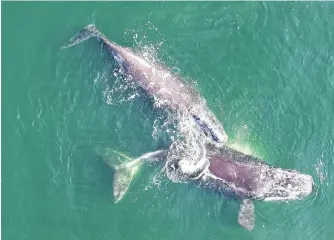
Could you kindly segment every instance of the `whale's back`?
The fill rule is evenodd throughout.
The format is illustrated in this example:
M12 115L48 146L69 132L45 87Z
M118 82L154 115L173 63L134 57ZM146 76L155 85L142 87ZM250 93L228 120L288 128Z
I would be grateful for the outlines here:
M216 176L216 177L221 179L227 182L232 183L238 188L243 189L246 191L256 191L257 187L257 180L259 177L260 171L258 166L245 165L234 161L223 156L211 156L210 159L210 164L209 168L210 172Z

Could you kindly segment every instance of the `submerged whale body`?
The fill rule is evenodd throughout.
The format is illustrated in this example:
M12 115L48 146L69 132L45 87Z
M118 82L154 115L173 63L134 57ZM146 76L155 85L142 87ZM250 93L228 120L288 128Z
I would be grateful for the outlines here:
M203 98L196 92L194 88L187 83L168 71L165 68L158 64L153 65L147 62L134 53L131 49L123 47L111 41L104 35L93 25L89 25L70 39L68 44L61 48L68 48L92 37L99 39L105 47L106 51L110 53L114 58L123 72L141 86L148 94L156 99L162 106L188 115L212 141L219 145L223 145L227 140L227 136L221 123L216 118L209 109Z
M180 161L174 161L168 162L168 158L170 149L153 152L145 154L133 160L130 158L115 151L108 149L99 152L107 164L115 169L114 182L114 194L115 202L119 202L124 196L129 186L132 179L142 163L146 161L160 161L167 166L166 172L170 168L174 175L193 183L205 189L206 188L227 194L228 196L232 196L241 201L238 217L238 223L249 231L253 230L255 223L254 205L252 200L273 201L288 201L301 199L307 197L312 193L313 185L313 178L309 175L303 174L293 170L281 168L266 164L261 160L249 155L244 154L232 148L225 146L219 148L211 144L206 144L205 164L196 172L191 171L187 176L186 166ZM123 159L122 165L116 164L115 159Z

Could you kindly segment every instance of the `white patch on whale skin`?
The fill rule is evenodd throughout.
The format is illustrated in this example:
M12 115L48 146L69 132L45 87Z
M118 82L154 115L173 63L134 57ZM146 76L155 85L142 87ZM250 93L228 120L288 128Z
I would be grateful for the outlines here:
M122 66L124 61L124 59L121 55L116 52L114 55L114 57L119 65Z
M153 78L156 74L156 68L154 66L152 69L152 72Z
M312 193L313 186L314 184L312 176L300 173L296 171L289 171L284 169L265 166L261 174L260 181L262 186L260 188L258 195L263 197L263 201L281 201L298 200L308 196Z
M152 67L151 65L141 58L129 52L127 52L128 55L133 58L141 64L147 67Z
M198 169L205 169L205 166L208 162L209 161L205 158L201 158L200 161L195 164L193 164L187 160L184 160L184 159L179 162L179 165L181 169L181 171L187 174L192 174L198 171Z

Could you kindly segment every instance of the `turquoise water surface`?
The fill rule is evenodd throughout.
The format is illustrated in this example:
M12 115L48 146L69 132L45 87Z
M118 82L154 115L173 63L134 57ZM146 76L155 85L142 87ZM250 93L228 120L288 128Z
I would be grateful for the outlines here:
M2 2L2 174L2 239L74 239L209 239L332 239L334 235L333 199L334 113L334 3L327 2L118 2ZM113 204L112 185L112 170L96 155L96 146L109 147L134 157L150 151L157 150L166 137L166 133L157 128L161 114L145 96L136 95L114 76L112 63L99 44L92 39L72 48L61 50L62 44L83 27L93 22L110 40L154 57L192 83L224 126L231 142L249 148L268 163L310 174L314 179L316 186L312 195L305 199L289 203L255 202L256 225L251 233L237 225L239 202L204 191L191 185L173 183L167 180L159 169L144 166L134 180L125 198L118 204Z

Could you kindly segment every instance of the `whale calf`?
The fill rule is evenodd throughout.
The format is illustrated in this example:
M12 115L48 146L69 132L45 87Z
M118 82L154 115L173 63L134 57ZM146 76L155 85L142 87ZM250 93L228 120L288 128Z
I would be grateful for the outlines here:
M206 160L204 166L196 172L191 171L187 175L188 161L168 161L170 149L160 150L145 154L137 158L133 159L123 154L111 149L99 149L98 153L108 165L112 167L115 171L113 185L113 191L115 202L119 202L124 196L130 184L132 179L139 168L144 162L158 161L166 166L166 171L171 171L180 178L187 180L186 182L195 184L205 189L214 190L228 196L231 196L240 201L241 203L238 215L238 223L247 230L252 231L255 224L255 217L253 200L270 201L285 201L298 200L309 196L312 192L314 183L312 176L304 174L294 170L280 168L275 166L264 163L261 159L245 154L227 146L218 147L209 143L205 143L206 152L205 156Z
M196 122L196 123L209 138L218 145L223 145L227 140L227 136L221 123L216 118L209 109L205 101L195 90L192 86L175 75L159 64L152 65L134 53L131 49L123 47L111 41L92 24L87 26L69 40L67 44L62 47L62 49L70 47L90 38L94 37L101 41L105 48L114 58L124 73L136 82L151 96L161 103L163 107L164 107L184 113Z

